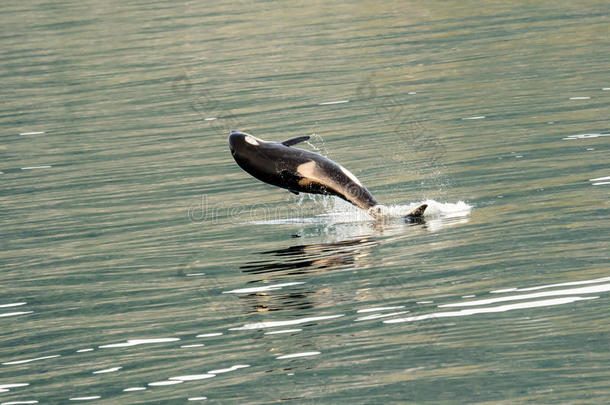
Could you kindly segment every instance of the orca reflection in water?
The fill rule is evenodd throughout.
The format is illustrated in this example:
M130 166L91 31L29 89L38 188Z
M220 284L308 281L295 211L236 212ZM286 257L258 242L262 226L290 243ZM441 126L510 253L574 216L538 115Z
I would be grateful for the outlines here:
M261 255L272 256L262 260L256 260L243 264L240 268L243 273L263 278L252 279L250 283L272 283L276 280L284 280L288 276L301 276L313 273L326 272L350 268L357 268L370 264L370 250L379 243L376 238L368 237L360 237L354 239L330 243L293 245L287 248L259 252ZM312 289L307 282L299 285L295 285L286 290L282 289L274 293L264 292L247 294L238 296L249 307L258 312L276 311L290 308L309 309L317 307L320 303L319 295L330 291L326 288L319 290Z
M241 131L231 131L229 138L229 144L232 155L239 166L254 177L266 183L286 189L295 194L302 192L316 194L333 195L341 198L368 212L372 216L376 218L381 217L382 207L360 181L347 169L325 157L314 152L292 147L294 145L309 139L309 135L289 139L282 142L268 142ZM411 221L421 219L427 206L423 204L404 217Z
M239 266L243 272L254 274L275 273L283 276L290 275L305 274L310 272L325 271L340 267L353 266L363 250L379 244L374 238L361 237L356 239L324 244L295 245L287 248L260 252L260 254L271 255L278 259L273 260L255 261Z

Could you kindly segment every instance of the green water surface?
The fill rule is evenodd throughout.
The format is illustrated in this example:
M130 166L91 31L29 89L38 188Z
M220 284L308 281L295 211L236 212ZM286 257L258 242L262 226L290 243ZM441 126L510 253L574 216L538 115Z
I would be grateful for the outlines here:
M178 404L204 401L221 404L318 403L377 404L381 403L598 404L610 402L610 211L610 4L606 1L343 1L61 1L3 1L0 12L0 403ZM308 149L319 151L351 170L380 201L394 208L429 200L433 209L424 224L375 223L358 216L358 211L327 197L312 199L262 184L239 169L231 157L226 140L230 129L239 129L276 142L299 135L313 135Z

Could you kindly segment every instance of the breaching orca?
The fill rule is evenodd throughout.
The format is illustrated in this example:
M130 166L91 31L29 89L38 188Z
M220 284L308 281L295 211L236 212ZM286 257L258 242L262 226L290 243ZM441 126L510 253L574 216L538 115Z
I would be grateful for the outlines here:
M239 131L231 131L228 139L231 152L235 160L240 167L254 177L266 183L286 189L295 194L304 193L335 195L355 205L368 212L371 216L378 218L382 212L381 207L364 185L347 169L325 157L314 152L292 147L294 145L309 139L309 136L302 136L289 139L282 142L268 142L247 133ZM427 205L423 203L404 218L411 220L422 218Z

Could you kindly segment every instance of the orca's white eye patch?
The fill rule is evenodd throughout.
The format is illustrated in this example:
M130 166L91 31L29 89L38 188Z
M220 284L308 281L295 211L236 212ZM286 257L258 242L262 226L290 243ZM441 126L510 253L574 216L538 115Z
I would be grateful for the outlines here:
M259 142L253 137L249 135L248 134L245 138L245 140L246 142L255 146L258 146L259 144Z

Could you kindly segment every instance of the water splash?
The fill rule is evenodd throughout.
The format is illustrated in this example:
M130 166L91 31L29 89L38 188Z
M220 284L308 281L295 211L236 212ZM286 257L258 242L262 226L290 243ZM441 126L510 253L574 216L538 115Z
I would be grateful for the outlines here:
M468 216L473 207L461 200L456 203L444 202L440 202L429 199L424 201L405 204L400 204L385 206L383 208L383 216L391 218L401 218L410 213L414 209L423 204L429 205L424 214L424 218L436 218L443 217L447 218L464 217Z
M328 225L343 224L362 224L374 222L374 218L365 211L337 197L314 195L301 195L296 202L298 208L289 212L293 215L289 218L271 218L264 220L251 222L254 224L261 225L294 224L324 224ZM455 203L438 201L429 199L428 200L403 204L385 205L381 206L383 220L402 219L414 209L423 204L429 205L423 217L427 220L457 218L466 218L470 213L473 207L462 200ZM316 213L306 206L308 201L312 201L315 205L315 211L324 211L321 213Z

